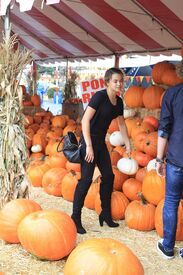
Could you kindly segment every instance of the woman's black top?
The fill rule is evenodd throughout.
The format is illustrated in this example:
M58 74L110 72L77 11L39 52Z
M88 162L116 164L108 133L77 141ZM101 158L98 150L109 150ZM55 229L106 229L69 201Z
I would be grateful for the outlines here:
M98 136L105 139L106 134L109 126L112 120L123 114L123 103L122 99L118 96L117 97L117 102L115 106L111 103L106 90L102 90L97 92L96 92L91 99L88 105L89 106L96 110L96 112L90 123L90 132L91 136Z

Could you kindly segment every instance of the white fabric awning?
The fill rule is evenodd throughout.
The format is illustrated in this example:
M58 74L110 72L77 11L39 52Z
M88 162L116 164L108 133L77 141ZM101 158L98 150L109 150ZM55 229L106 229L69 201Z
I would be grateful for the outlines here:
M183 43L183 0L154 0L152 1L142 0L61 0L0 0L0 14L4 15L9 4L11 5L10 19L12 23L12 31L18 34L21 43L30 49L34 48L34 59L84 58L87 57L92 58L104 56L129 54L131 53L156 55L162 53L168 55L173 53L180 54L180 49Z

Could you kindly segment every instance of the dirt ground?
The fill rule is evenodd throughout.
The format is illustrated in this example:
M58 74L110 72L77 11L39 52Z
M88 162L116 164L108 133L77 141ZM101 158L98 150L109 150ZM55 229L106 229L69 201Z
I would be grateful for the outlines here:
M178 275L183 274L183 261L177 256L178 248L183 247L183 242L176 242L176 257L172 260L165 260L159 255L156 249L156 243L159 238L155 231L147 232L141 232L129 229L126 225L124 221L120 221L120 226L117 228L110 228L105 225L104 227L100 227L98 221L98 216L94 211L84 208L82 216L83 224L88 233L83 235L77 234L77 244L84 240L95 237L101 237L112 238L125 244L134 252L141 262L144 268L146 275ZM0 241L0 272L4 272L5 275L59 275L63 274L63 269L66 259L51 262L49 261L41 261L28 253L18 244L6 244L2 241ZM43 209L55 208L67 212L70 216L72 208L72 203L64 200L64 199L48 195L40 188L33 188L29 197L33 199L41 205Z

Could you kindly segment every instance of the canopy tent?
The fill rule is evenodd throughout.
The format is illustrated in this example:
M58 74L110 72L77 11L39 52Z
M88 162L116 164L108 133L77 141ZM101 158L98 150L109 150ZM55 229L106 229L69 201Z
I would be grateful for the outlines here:
M155 55L161 53L168 55L173 53L180 54L180 49L183 43L183 0L155 0L151 1L143 0L46 0L0 0L0 15L4 15L9 4L11 5L10 20L12 23L12 31L18 34L21 43L30 49L34 48L34 60L49 60L53 59L58 61L66 58L75 59L104 57L114 55L132 54L134 53Z

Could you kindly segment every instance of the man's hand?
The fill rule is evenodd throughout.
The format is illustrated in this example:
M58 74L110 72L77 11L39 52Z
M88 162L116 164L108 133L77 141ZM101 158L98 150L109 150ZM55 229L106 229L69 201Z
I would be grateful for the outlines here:
M161 162L156 162L156 171L159 176L164 177L165 177L166 168L166 164Z

